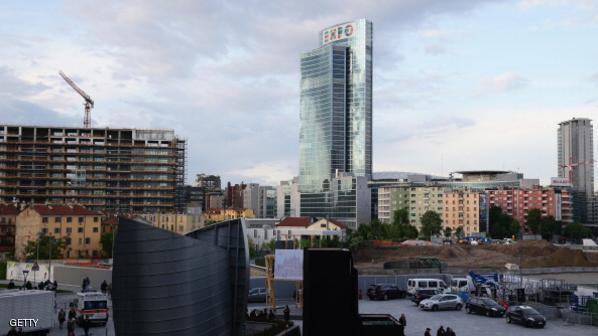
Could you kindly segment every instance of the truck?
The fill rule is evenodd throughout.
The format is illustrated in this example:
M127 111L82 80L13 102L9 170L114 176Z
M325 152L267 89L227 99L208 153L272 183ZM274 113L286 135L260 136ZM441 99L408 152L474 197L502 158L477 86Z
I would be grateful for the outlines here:
M36 290L0 290L0 335L6 335L13 325L17 328L21 327L24 334L29 335L47 335L52 327L56 317L54 309L55 305L55 293L52 291Z

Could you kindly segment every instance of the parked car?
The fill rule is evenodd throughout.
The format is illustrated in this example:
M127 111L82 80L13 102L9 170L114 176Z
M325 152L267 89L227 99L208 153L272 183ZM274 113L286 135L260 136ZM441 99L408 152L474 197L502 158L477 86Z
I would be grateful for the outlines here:
M427 289L434 289L438 290L445 291L448 287L444 281L440 279L427 278L414 278L412 279L408 279L407 284L407 290L410 295L415 295L416 290Z
M505 313L505 309L495 301L489 298L483 297L471 297L468 301L465 306L466 312L471 314L472 313L481 314L485 315L489 317L502 317Z
M406 294L406 291L400 289L394 285L381 284L377 285L369 287L367 293L370 300L386 300L400 298L405 298Z
M546 324L546 318L533 308L529 306L518 305L520 306L511 306L507 311L506 315L506 319L508 323L518 323L528 327L536 327L543 328Z
M414 302L417 306L422 301L429 298L442 293L442 291L437 289L424 289L420 290L416 290L415 295L412 296L411 301Z
M450 290L453 292L457 292L461 290L463 290L468 291L469 287L468 279L466 278L453 278L451 281L451 285Z
M259 303L266 302L266 288L251 288L249 292L248 298L248 302Z
M452 294L439 294L427 299L421 301L419 305L420 309L425 310L430 310L434 311L452 309L457 310L461 310L463 306L463 302L459 296Z

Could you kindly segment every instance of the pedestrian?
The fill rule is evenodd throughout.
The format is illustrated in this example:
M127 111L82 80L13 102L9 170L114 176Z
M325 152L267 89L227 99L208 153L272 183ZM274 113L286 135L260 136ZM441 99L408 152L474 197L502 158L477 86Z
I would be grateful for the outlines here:
M104 294L106 294L108 285L107 284L105 280L103 280L103 282L101 284L100 289L101 287L101 292Z
M451 329L453 328L447 327L445 335L448 336L456 336L455 332Z
M59 328L62 329L63 327L63 323L64 323L66 318L66 314L64 310L64 309L61 308L58 314L58 316Z
M272 309L270 309L269 312L268 316L268 320L275 320L275 315Z
M249 316L250 320L255 320L257 316L256 311L255 309L251 311Z
M15 288L15 284L13 280L10 280L7 286L7 289L13 289Z
M425 336L431 336L431 330L430 328L426 328L424 335Z
M406 321L406 317L405 314L401 314L399 320L399 324L405 327L406 327L407 323Z
M71 305L68 315L68 320L71 321L69 320L73 320L75 319L77 314L74 307L72 306Z
M73 319L69 317L69 319L67 323L67 336L75 336L75 324L74 319Z
M7 336L17 336L17 331L15 327L13 325L13 328L12 326L7 334Z
M91 324L91 322L88 316L85 316L85 317L82 322L83 322L83 324L82 326L84 330L85 334L85 336L89 336L89 331Z
M58 290L58 284L56 280L54 280L53 285L53 290L56 291Z
M28 280L25 286L26 289L29 290L33 289L32 283L29 281Z
M286 305L283 311L283 316L286 323L288 323L290 319L290 309L288 305Z
M443 326L441 325L437 331L436 336L447 336L445 335L446 333Z
M107 286L107 294L109 298L111 298L112 288L112 286L110 282Z

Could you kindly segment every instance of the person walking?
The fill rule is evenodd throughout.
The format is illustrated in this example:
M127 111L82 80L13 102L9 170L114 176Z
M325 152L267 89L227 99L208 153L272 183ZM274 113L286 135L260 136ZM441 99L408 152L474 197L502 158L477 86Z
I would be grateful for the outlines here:
M451 329L453 328L447 327L446 331L445 336L456 336L456 333Z
M283 316L286 323L288 323L290 319L290 309L288 305L286 305L283 311Z
M85 336L89 336L89 331L91 324L91 322L88 316L85 316L85 317L82 322L83 325L82 326L84 330L85 334Z
M70 309L68 313L68 320L73 320L75 319L77 314L74 307L71 305Z
M69 319L67 323L67 336L75 336L75 324L74 319L70 318Z
M107 288L108 286L105 280L101 283L101 292L104 294L108 293L107 292Z
M430 328L426 328L424 335L425 336L432 336L431 334L431 330Z
M63 325L66 319L66 312L61 308L58 314L58 316L59 328L62 329L63 327Z
M405 327L406 327L407 323L406 321L406 317L405 314L401 314L399 320L399 324Z
M441 325L437 331L436 336L447 336L445 335L446 333L443 326Z

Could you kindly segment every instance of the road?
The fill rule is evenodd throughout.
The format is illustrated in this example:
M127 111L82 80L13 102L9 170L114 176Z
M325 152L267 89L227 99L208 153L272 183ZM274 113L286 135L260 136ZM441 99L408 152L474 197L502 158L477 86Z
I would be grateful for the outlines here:
M434 335L440 325L451 327L460 336L495 336L514 335L521 336L544 335L561 335L590 336L598 335L598 327L579 325L570 325L560 320L549 320L545 329L531 329L518 325L508 324L504 318L492 318L476 315L470 315L462 311L439 311L435 312L421 311L410 300L405 299L401 300L379 301L361 300L359 304L359 310L361 314L388 313L398 319L401 313L405 314L407 318L406 335L423 335L426 327L431 328Z

